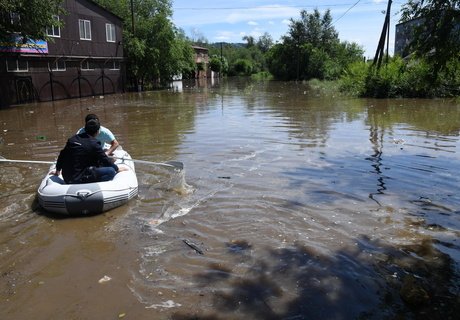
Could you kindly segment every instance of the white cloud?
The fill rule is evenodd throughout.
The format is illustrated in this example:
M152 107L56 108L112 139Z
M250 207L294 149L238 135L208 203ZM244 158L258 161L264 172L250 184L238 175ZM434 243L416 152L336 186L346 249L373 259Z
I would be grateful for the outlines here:
M285 18L289 17L298 16L300 9L286 6L263 6L244 10L236 10L229 13L226 18L226 22L231 23L237 23L242 21L251 20L263 20L281 18Z
M214 39L221 41L232 41L235 39L239 38L239 35L234 32L230 31L217 31L215 36Z
M248 24L249 25L255 26L259 24L258 23L254 21L249 21Z

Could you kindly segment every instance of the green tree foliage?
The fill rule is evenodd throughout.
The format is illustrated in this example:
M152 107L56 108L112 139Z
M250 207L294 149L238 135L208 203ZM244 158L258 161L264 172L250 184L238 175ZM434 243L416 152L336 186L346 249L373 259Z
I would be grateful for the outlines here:
M56 15L64 14L65 12L61 5L63 0L0 0L0 39L7 39L12 32L18 34L26 41L30 39L35 40L47 40L46 28L52 26L62 26L62 22L56 21L54 17Z
M252 74L253 72L253 66L251 60L247 59L239 59L235 62L234 67L234 71L236 75L244 76L248 76Z
M460 60L460 0L409 0L402 8L402 16L401 21L406 22L411 20L420 19L424 22L415 28L413 36L413 40L410 46L417 56L425 58L434 66L433 71L436 74L438 70L446 68L452 60Z
M147 85L152 84L166 85L175 75L191 73L195 69L193 49L181 30L177 30L171 21L172 9L170 0L95 0L100 4L124 19L123 39L125 54L127 58L127 66L128 76L131 80L133 86L137 88L137 84Z
M245 36L244 35L243 40L247 42L247 48L253 47L255 44L255 40L253 36Z
M340 86L341 90L355 96L382 98L388 98L405 97L409 98L418 97L424 98L441 97L451 97L460 95L460 72L455 72L455 70L460 70L460 61L450 61L443 70L439 71L439 80L435 84L431 81L432 73L432 66L426 59L412 59L407 62L397 56L391 59L388 64L379 69L373 68L369 63L363 62L356 62L349 65L340 80Z
M223 63L222 59L218 56L217 55L213 55L210 59L209 64L210 69L215 72L219 72L223 71Z
M301 11L301 16L299 20L292 19L289 28L287 35L283 37L282 43L274 46L268 51L267 56L268 67L271 73L277 78L283 80L308 80L313 78L324 79L337 79L346 65L362 59L363 51L357 44L341 43L338 37L338 33L332 25L332 17L329 9L322 16L316 8L311 14L304 10Z
M261 36L260 36L256 44L260 51L264 53L266 53L273 45L273 40L271 36L271 35L266 32Z

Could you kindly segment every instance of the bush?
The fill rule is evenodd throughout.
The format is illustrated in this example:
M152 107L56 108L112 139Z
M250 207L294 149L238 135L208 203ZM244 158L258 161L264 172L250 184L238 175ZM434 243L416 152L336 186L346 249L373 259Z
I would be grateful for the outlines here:
M238 59L235 63L233 67L234 71L235 74L238 75L243 76L247 76L251 75L253 68L253 66L250 60L246 59Z
M349 65L340 78L340 90L355 96L366 97L384 98L405 97L447 97L458 96L460 93L460 62L457 60L453 60L448 63L446 68L441 71L434 72L433 67L425 60L413 60L405 61L398 57L392 59L378 70L366 63L357 62Z
M366 77L368 73L369 65L364 62L356 62L349 65L344 72L339 81L339 87L340 91L345 92L354 96L363 96L365 91Z

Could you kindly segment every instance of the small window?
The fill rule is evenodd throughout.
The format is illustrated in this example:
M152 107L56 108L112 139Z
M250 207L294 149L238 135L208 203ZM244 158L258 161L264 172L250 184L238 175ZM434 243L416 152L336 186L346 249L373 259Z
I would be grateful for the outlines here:
M97 67L95 63L92 61L86 60L81 63L81 70L91 71L95 69Z
M55 37L60 37L60 27L55 25L51 25L53 26L47 28L46 31L48 36ZM56 15L52 17L55 21L59 22L59 16Z
M60 59L51 63L49 63L49 70L54 71L66 71L66 65L64 60Z
M115 25L113 24L106 24L106 41L109 42L114 42L116 41L115 30Z
M89 20L85 20L79 19L79 25L80 39L83 40L91 40L91 24Z
M118 61L111 61L113 62L109 62L109 70L120 70L120 62Z
M15 12L11 12L9 13L10 23L12 25L19 25L21 20L20 18L20 14Z
M6 63L7 65L7 71L10 72L27 72L28 70L28 62L23 60L13 59L7 59Z

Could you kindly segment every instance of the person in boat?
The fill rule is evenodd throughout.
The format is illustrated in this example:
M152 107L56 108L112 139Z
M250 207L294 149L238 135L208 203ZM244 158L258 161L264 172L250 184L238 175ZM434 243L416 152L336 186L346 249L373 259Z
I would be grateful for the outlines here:
M114 150L119 146L119 144L115 137L115 135L107 128L101 125L100 128L99 133L96 137L101 143L101 144L104 148L104 144L106 144L110 145L109 149L108 149L104 151L108 154L106 155L112 155ZM95 114L88 114L85 118L85 123L92 119L93 119L97 120L100 124L100 121L97 115ZM78 130L77 134L85 132L85 127L83 127Z
M85 123L85 132L76 134L68 139L66 145L61 151L58 157L54 174L58 176L61 172L65 182L69 184L88 183L112 180L118 172L127 170L128 169L118 167L107 155L102 148L101 144L96 138L100 129L99 120L91 119Z

